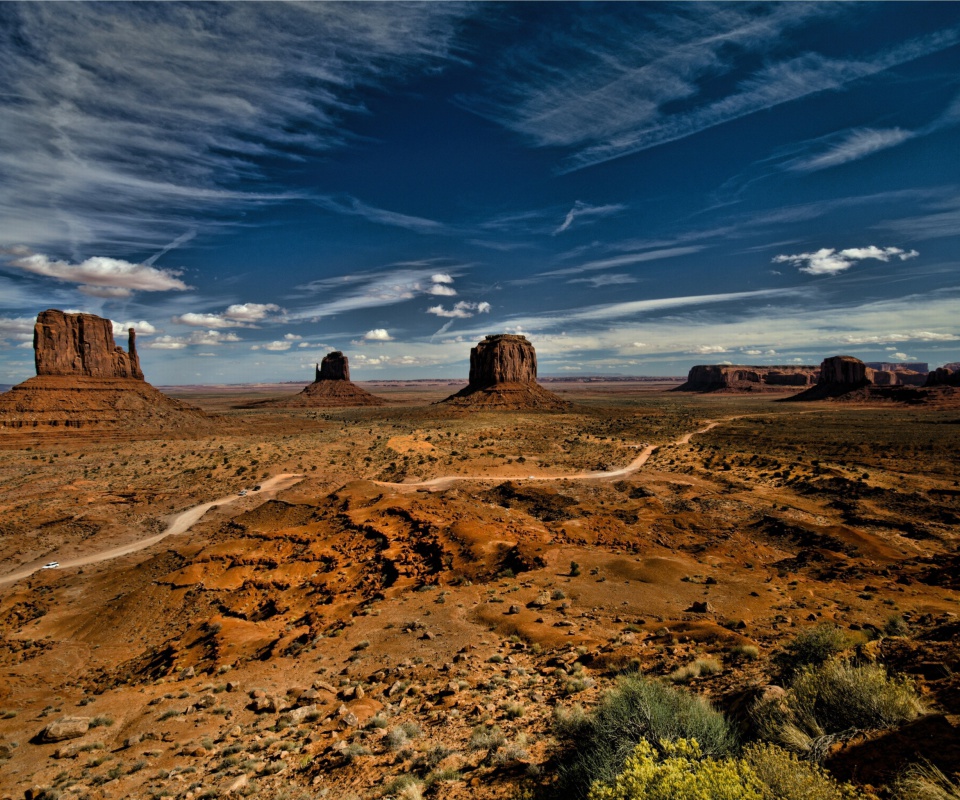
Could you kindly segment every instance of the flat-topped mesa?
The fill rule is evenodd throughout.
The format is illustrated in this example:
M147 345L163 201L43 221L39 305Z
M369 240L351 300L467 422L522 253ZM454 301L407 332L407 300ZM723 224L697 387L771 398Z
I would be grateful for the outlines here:
M474 390L487 388L502 383L536 383L537 373L537 365L535 349L525 336L506 334L488 335L470 351L469 389Z
M128 332L128 352L114 344L112 321L90 314L71 314L52 309L39 313L34 330L35 367L38 376L70 376L100 378L127 378L144 380L135 345L135 331L131 327Z
M468 386L441 402L459 406L492 409L533 410L559 410L569 407L568 403L537 384L537 364L535 348L523 335L497 334L488 336L471 349Z
M817 381L819 374L818 367L811 365L778 365L774 366L730 365L717 364L715 365L697 365L691 368L686 382L672 391L741 393L742 392L764 392L798 390L814 385Z
M334 351L327 354L316 368L315 382L326 380L350 381L350 377L348 357L342 351Z

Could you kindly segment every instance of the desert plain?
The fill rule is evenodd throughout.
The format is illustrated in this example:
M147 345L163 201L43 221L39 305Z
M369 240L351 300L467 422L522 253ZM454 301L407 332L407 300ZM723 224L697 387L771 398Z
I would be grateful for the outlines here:
M164 433L24 430L0 438L0 797L330 797L512 798L542 793L570 749L557 735L555 718L576 705L590 711L624 674L642 674L707 698L737 720L749 695L779 681L778 656L800 632L828 625L843 631L858 654L913 682L925 712L907 725L857 733L833 744L823 763L867 795L887 796L899 770L924 758L948 774L960 768L960 562L960 412L887 404L783 403L783 395L698 395L670 392L672 384L643 381L551 382L545 386L570 404L560 411L471 410L436 404L463 383L412 381L362 384L387 405L363 408L276 408L256 402L298 392L299 386L160 388L213 416L210 427ZM62 718L81 718L82 734L55 741L43 731ZM190 528L163 536L191 508Z

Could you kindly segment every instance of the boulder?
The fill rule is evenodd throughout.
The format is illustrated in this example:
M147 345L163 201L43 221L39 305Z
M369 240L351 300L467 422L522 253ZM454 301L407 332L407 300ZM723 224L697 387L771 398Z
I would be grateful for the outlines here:
M36 739L40 743L53 743L80 737L87 733L90 727L90 718L84 717L63 717L49 724L38 733Z
M133 328L128 329L128 352L115 345L111 321L91 314L69 314L53 308L39 313L34 330L35 367L38 376L82 376L98 378L124 378L143 379L135 344L135 332Z

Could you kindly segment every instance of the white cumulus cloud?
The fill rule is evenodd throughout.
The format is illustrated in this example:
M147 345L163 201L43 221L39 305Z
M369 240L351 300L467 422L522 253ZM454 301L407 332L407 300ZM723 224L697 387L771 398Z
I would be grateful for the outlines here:
M728 352L727 348L719 345L699 345L686 352L691 354L700 355L704 355L724 353Z
M915 250L906 250L896 247L881 248L872 245L864 247L843 249L839 251L833 248L823 248L814 252L791 255L777 255L772 259L772 263L787 263L797 267L802 272L813 275L833 275L847 270L858 261L866 259L874 259L887 262L894 258L904 261L917 257L919 253Z
M142 336L155 334L157 330L154 325L146 321L142 320L140 321L116 322L112 321L113 334L116 336L126 336L130 327L135 329L136 334Z
M87 293L102 296L105 290L108 296L118 297L128 296L131 291L183 291L189 288L178 276L183 273L176 270L166 270L139 263L133 263L120 259L98 256L76 263L51 258L41 253L31 253L12 258L7 265L35 275L54 279L61 282L79 284Z
M173 317L172 321L176 323L195 327L214 328L225 328L251 326L255 323L264 320L270 313L280 311L280 307L274 304L243 303L230 305L223 313L201 312L189 312Z
M191 345L204 345L208 346L241 341L239 337L232 333L224 333L218 330L209 330L205 331L196 331L185 337L168 335L159 336L151 342L147 346L153 349L168 349L179 350Z
M368 330L363 336L363 340L368 341L392 341L393 337L391 337L387 330L382 328Z

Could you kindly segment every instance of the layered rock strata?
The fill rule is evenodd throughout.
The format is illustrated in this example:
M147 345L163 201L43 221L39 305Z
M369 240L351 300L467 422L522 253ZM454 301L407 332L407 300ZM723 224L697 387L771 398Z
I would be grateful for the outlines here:
M806 365L802 366L696 365L689 370L687 381L672 391L736 393L751 392L768 392L797 391L816 384L820 370L815 366Z
M34 350L37 375L0 395L0 434L31 433L59 435L61 431L155 431L206 430L213 425L212 419L198 409L168 397L145 381L137 353L133 328L128 331L128 352L115 345L110 320L89 314L69 314L53 309L39 313L34 332Z
M121 378L144 379L135 345L135 329L128 328L128 352L114 344L112 321L90 314L72 314L53 309L39 313L34 329L34 346L36 375L79 376L98 378Z
M536 353L532 344L522 335L499 334L488 336L471 349L468 385L464 389L441 402L457 406L495 409L532 410L557 410L569 407L568 403L536 383L537 371Z
M349 358L340 351L334 351L327 354L316 367L314 382L292 397L283 398L251 404L244 407L271 407L304 408L358 406L380 406L386 402L350 381Z

